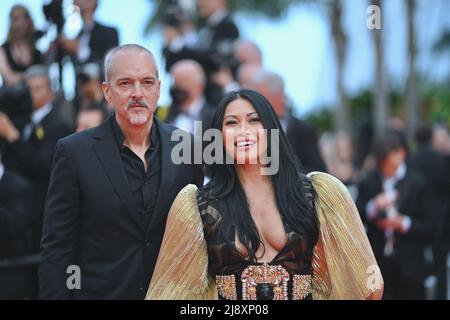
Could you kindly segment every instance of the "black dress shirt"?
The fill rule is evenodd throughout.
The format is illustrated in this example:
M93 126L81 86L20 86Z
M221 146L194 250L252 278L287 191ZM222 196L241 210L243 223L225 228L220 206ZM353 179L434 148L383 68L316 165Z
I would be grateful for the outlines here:
M161 165L160 161L161 157L159 136L157 127L153 121L151 131L151 143L149 148L145 153L145 160L147 164L147 169L146 171L143 161L129 148L123 144L125 137L120 127L114 118L113 125L114 134L118 144L123 165L131 192L138 209L142 216L144 225L147 226L152 215L158 194L161 180Z

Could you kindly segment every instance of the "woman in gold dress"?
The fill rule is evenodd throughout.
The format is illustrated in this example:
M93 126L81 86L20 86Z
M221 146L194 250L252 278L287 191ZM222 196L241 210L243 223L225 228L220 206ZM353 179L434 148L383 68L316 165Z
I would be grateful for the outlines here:
M249 89L227 94L222 100L213 116L211 128L220 130L223 138L223 154L232 158L226 164L214 163L207 168L212 180L200 189L193 185L186 186L178 195L169 212L164 238L146 299L230 299L258 300L345 299L381 299L383 287L381 275L355 205L343 184L335 178L325 173L315 172L304 175L299 161L292 151L278 119L269 102L258 93Z

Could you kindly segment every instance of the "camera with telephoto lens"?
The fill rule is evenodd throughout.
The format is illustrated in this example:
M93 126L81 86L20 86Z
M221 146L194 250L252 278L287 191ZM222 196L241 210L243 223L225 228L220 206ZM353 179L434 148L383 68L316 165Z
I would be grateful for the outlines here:
M0 111L5 113L10 117L18 116L22 115L31 114L32 102L31 96L28 87L23 83L19 84L0 88Z
M62 32L64 26L65 20L63 13L62 0L53 0L49 3L43 6L43 10L46 20L50 23L56 25L58 34Z

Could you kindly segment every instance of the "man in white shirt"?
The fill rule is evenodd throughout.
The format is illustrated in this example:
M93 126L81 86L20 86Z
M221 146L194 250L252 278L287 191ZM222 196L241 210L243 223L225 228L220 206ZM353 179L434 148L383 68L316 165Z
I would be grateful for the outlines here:
M173 84L171 89L172 101L171 109L167 121L177 127L196 135L200 135L207 129L213 110L206 100L204 94L205 84L206 80L204 72L200 64L192 60L181 60L172 66L170 73L173 80ZM202 128L193 126L195 121L202 121Z
M384 297L388 299L424 299L424 287L423 282L429 271L429 266L424 258L425 247L431 244L431 235L433 231L433 206L431 190L423 176L411 169L406 162L407 151L404 138L400 132L393 130L388 130L376 140L374 147L374 153L378 166L362 180L358 188L358 198L356 202L363 221L367 225L368 236L381 269L385 283Z

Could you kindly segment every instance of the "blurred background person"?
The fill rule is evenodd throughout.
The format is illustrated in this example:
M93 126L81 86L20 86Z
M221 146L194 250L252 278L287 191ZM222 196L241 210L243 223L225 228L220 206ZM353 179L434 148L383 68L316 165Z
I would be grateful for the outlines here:
M450 243L450 157L442 153L434 147L432 139L433 135L433 131L430 125L423 125L417 130L416 139L418 148L410 158L408 163L412 169L420 172L427 181L429 187L432 192L434 209L430 211L434 216L432 245L433 251L434 273L437 278L437 286L435 299L446 299L447 291L447 257L449 253Z
M233 60L233 50L235 41L239 38L239 31L228 10L228 0L197 0L198 15L202 23L197 28L197 40L195 43L186 41L184 26L192 19L180 13L169 13L164 21L165 46L163 50L166 70L170 70L173 64L180 60L189 59L197 61L203 67L206 77L205 93L207 100L213 103L217 103L224 93L223 82L229 82ZM226 77L225 81L222 77Z
M58 106L54 104L54 93L51 89L47 66L36 65L29 68L24 76L32 98L32 113L28 122L21 131L15 126L13 120L4 114L0 118L0 138L6 142L6 152L3 159L5 165L30 181L34 190L33 195L34 210L33 233L32 243L34 252L39 252L44 204L48 185L51 161L55 145L57 140L73 132L73 128L69 128L58 112Z
M233 52L235 60L240 64L249 64L261 67L263 66L263 61L262 52L258 45L254 42L249 40L240 40L235 43L234 48L234 52Z
M2 77L4 86L9 86L17 84L21 81L23 72L29 67L35 64L42 62L42 56L39 50L37 50L35 44L36 38L34 24L29 12L26 7L19 5L14 5L10 11L9 20L9 28L6 41L0 48L0 73Z
M74 5L79 7L81 16L83 23L82 28L75 39L69 39L63 35L59 35L58 42L64 50L67 53L72 57L72 61L76 70L85 64L92 63L97 63L101 70L100 74L103 75L102 66L103 60L107 52L111 49L119 45L119 35L117 29L113 27L106 26L98 22L95 18L95 13L98 6L98 0L74 0ZM74 113L75 119L81 107L80 84L77 80L75 87L75 98L73 102ZM104 80L101 76L100 81Z
M240 40L235 43L234 50L234 59L237 65L236 69L235 78L240 88L250 88L252 83L252 79L256 73L258 71L263 68L263 61L262 52L260 48L253 41L247 40Z
M172 79L172 86L170 90L172 98L172 103L166 121L181 129L185 130L191 133L201 135L203 132L195 132L194 121L202 121L202 131L207 130L214 109L207 101L205 97L204 92L206 81L206 77L202 67L199 63L193 60L180 60L171 67L170 72Z
M358 174L353 161L354 148L351 136L346 131L340 131L335 134L322 135L320 139L320 152L323 158L329 173L339 179L348 189L353 199L356 200L357 196L357 189L356 184L358 180Z
M176 62L183 59L193 59L200 63L204 68L207 76L217 68L217 64L229 57L233 54L234 41L239 38L239 31L227 9L228 0L197 0L198 16L205 21L202 27L198 28L198 35L196 43L186 41L184 34L186 30L185 26L188 22L190 18L180 12L169 13L165 20L165 27L166 45L163 51L166 63L166 70L170 70L171 66Z
M435 123L432 128L432 144L434 149L440 153L446 155L450 155L450 136L448 126L442 123Z
M234 45L233 54L232 58L228 62L227 64L223 64L212 76L212 80L222 88L223 94L233 91L236 91L242 88L249 88L251 85L251 80L255 73L262 68L262 53L260 48L253 42L249 40L237 40Z
M237 80L240 87L241 88L251 88L252 86L252 80L256 73L261 70L261 67L253 64L249 64L245 63L239 66L237 73Z
M89 63L79 67L78 78L79 87L81 96L80 97L80 110L99 109L103 113L111 113L114 111L110 109L104 98L103 93L101 87L102 80L101 69L99 65L95 63Z
M84 109L79 112L77 119L77 123L76 132L78 132L95 127L99 125L106 119L106 115L105 112L100 109L96 108L92 108L88 109Z
M0 300L9 299L33 299L37 297L37 290L34 271L32 264L37 264L37 257L30 256L30 227L33 221L32 198L33 191L27 181L23 178L12 172L3 165L0 154L0 285Z
M424 281L431 271L429 264L424 258L426 249L431 243L431 239L433 223L433 207L431 191L424 178L417 172L406 164L407 152L402 134L394 130L388 130L375 141L373 152L377 165L360 183L358 187L358 198L356 203L362 219L367 227L368 237L381 270L385 284L384 299L425 299Z
M313 125L294 117L291 111L287 108L284 84L283 78L275 73L261 69L255 73L251 81L250 88L256 90L267 98L272 105L291 144L306 173L314 171L319 171L326 172L326 168L319 150L318 140L315 127Z
M119 42L118 32L116 28L106 26L95 20L95 12L98 6L98 0L74 0L74 5L79 7L83 23L82 29L76 39L72 40L61 36L59 40L64 49L75 57L75 64L77 65L92 62L98 63L100 65L107 51L112 48L118 46Z

